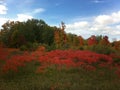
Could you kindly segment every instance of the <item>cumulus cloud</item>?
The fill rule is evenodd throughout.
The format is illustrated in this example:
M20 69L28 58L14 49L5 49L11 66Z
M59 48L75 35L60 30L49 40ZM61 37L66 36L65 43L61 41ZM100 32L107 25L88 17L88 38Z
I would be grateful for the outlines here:
M102 34L117 35L120 35L119 31L120 33L120 26L117 24L120 24L120 11L117 12L114 12L108 15L100 15L95 17L91 26L90 30L97 31L95 32L100 31L101 33Z
M100 15L95 18L95 22L98 24L105 25L113 23L113 20L111 16L107 15Z
M114 31L109 34L113 35L120 35L120 31ZM119 37L119 39L120 39L120 38Z
M67 29L69 29L73 28L74 30L74 28L79 29L83 29L89 26L88 22L86 21L79 21L81 22L76 22L72 24L68 24L67 27Z
M66 31L67 33L71 33L79 35L83 35L86 39L86 37L91 35L89 34L90 32L88 30L90 26L89 22L85 21L78 21L80 22L75 22L72 24L67 24L66 27Z
M93 34L98 35L102 34L103 35L109 35L112 39L113 34L115 37L115 35L119 36L118 35L120 35L120 16L120 11L116 12L114 12L110 14L107 15L103 14L105 15L100 15L93 17L95 18L91 17L92 20L90 21L91 20L82 21L78 21L71 24L67 24L66 32L70 32L74 33L73 32L77 34L77 35L82 34L80 35L84 34L88 34L88 33L92 35ZM119 37L120 40L120 36Z
M34 16L23 14L17 14L17 16L16 20L19 21L25 21L29 19L32 19L33 17Z
M95 22L98 24L104 25L115 24L120 22L120 11L116 12L115 14L115 12L109 15L100 15L95 18Z
M6 23L9 19L10 21L21 21L22 22L22 21L26 21L26 20L31 19L34 17L26 14L17 14L17 17L16 18L0 18L0 26L2 26L4 23ZM1 27L0 27L1 28Z
M6 6L1 4L0 7L0 14L7 14L7 10L8 10Z
M9 20L6 18L0 18L0 26L1 26L6 22Z

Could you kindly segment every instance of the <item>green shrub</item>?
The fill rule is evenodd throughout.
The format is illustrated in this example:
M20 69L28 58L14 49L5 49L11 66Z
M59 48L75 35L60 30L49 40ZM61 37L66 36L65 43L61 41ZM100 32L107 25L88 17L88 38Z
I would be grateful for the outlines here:
M80 46L79 49L80 50L84 50L84 47Z
M28 49L26 45L22 45L20 48L21 51L25 51L28 50Z
M26 50L30 51L34 51L38 48L39 44L37 43L29 43L31 42L27 43L26 45L22 45L20 48L21 51L25 51Z
M97 53L103 54L107 54L108 55L115 52L116 51L109 46L97 45L93 45L95 46L89 46L88 49L89 50L93 51Z
M49 51L57 49L55 48L57 47L53 44L51 45L43 44L41 45L45 46L46 50Z
M32 50L33 51L34 51L38 48L39 44L37 43L33 43L31 48Z

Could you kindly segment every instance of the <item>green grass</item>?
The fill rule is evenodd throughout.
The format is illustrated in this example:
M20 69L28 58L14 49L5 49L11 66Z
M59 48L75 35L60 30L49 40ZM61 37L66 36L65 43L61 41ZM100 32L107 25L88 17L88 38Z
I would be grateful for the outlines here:
M25 65L27 66L19 68L20 69L18 73L11 71L6 74L1 74L0 77L0 90L119 90L120 88L120 78L119 78L114 74L114 70L109 70L106 68L99 68L95 71L88 71L84 69L80 68L76 68L66 69L64 68L60 70L57 70L54 65L50 67L45 70L47 72L43 73L37 73L35 72L37 68L40 65L36 62L32 62Z

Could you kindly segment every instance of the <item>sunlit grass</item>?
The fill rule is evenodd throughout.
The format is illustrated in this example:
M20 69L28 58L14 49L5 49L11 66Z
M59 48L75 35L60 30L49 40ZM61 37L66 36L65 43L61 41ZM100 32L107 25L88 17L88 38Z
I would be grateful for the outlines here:
M89 71L82 68L81 67L77 68L70 68L68 69L64 68L64 67L59 70L54 66L51 66L45 69L45 72L41 72L37 73L35 71L38 66L37 62L32 62L30 63L29 63L24 67L19 68L19 70L17 73L11 71L6 74L0 75L0 89L3 90L119 90L120 86L119 84L120 82L120 78L116 77L118 76L112 73L114 73L114 70L110 70L107 68L98 68L94 71Z

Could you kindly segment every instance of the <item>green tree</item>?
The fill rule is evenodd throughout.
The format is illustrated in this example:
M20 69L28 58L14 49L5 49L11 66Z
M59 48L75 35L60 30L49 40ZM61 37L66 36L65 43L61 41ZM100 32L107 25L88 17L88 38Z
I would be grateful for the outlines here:
M0 38L1 42L3 42L5 46L10 47L16 47L18 48L22 46L23 45L28 45L29 43L33 44L31 43L39 43L46 44L50 45L53 44L54 40L54 27L52 27L46 24L43 20L31 19L32 20L28 20L25 22L21 22L15 21L17 22L11 21L9 21L2 25L4 26L2 26L3 28L0 33Z

